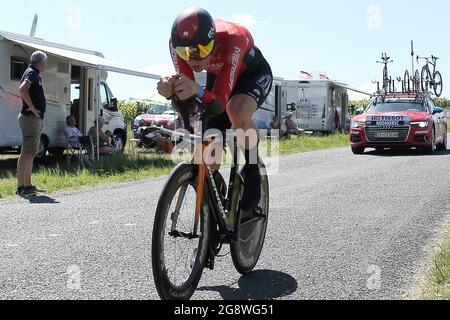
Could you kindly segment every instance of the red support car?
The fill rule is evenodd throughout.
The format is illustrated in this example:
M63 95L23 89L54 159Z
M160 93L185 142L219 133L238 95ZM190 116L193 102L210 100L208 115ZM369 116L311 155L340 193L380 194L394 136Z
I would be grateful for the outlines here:
M424 93L417 94L395 93L375 97L366 109L352 119L350 134L351 147L354 154L363 154L366 148L373 148L380 150L387 148L393 149L400 148L412 148L421 149L431 153L447 149L447 117L444 109L436 106L430 96Z

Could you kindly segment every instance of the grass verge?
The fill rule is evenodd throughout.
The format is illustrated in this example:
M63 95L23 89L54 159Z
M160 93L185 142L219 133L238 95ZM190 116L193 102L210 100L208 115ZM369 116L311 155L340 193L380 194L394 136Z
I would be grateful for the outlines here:
M166 175L173 169L174 165L169 156L162 156L154 154L141 154L129 145L124 156L107 157L103 159L91 170L69 166L64 162L58 162L53 160L45 166L40 166L33 172L33 183L48 193L64 190L68 190L105 184L135 181ZM349 140L348 135L340 134L323 137L302 137L281 141L277 146L279 154L283 155L349 146ZM0 161L0 198L7 198L14 197L17 186L16 173L15 169L18 156L1 156ZM263 144L263 148L268 146Z
M56 164L52 167L45 167L41 166L37 168L33 175L33 182L39 189L43 189L47 193L51 193L57 191L75 189L83 187L90 187L102 184L116 183L134 181L161 176L169 174L173 167L173 163L169 158L153 155L149 156L137 155L126 155L124 156L109 157L101 160L93 169L77 168L68 168L67 166ZM17 187L17 181L15 176L15 172L11 170L1 174L0 185L0 198L7 198L15 196L15 192Z
M338 148L350 146L349 136L346 134L338 134L334 135L320 137L310 137L306 136L282 141L280 143L280 154L285 155L289 154L298 153L308 152L321 150Z
M432 266L426 277L426 281L423 292L424 299L429 300L450 300L450 230L449 230L445 239L439 247L433 258Z

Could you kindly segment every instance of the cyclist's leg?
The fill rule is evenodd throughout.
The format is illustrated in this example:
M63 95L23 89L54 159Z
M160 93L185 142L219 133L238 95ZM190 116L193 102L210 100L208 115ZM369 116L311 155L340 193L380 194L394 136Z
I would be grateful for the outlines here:
M246 163L243 172L245 182L244 193L241 203L241 208L245 211L249 211L255 208L259 203L261 196L261 177L259 172L258 159L258 144L259 134L258 129L252 118L254 113L266 100L272 88L273 77L270 68L267 64L263 64L264 68L257 69L250 73L245 73L239 78L232 96L227 106L227 112L231 122L236 130L239 145L244 149Z
M237 140L243 150L245 150L245 159L247 165L257 166L258 162L257 161L258 154L257 150L258 142L258 128L252 118L258 107L257 103L254 98L246 94L237 94L231 98L227 106L227 112L234 129L236 130Z

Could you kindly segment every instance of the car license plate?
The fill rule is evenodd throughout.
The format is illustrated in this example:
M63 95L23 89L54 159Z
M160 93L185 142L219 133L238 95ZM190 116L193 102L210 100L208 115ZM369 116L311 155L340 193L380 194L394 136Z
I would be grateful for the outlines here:
M377 138L399 138L399 133L397 132L387 132L379 131L381 132L377 132L376 135Z

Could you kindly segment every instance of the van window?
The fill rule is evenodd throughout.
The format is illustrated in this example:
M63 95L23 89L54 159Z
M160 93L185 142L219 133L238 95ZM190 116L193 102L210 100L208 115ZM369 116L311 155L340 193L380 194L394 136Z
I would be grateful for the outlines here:
M20 81L24 73L28 67L27 59L26 58L16 57L11 57L10 66L10 76L11 80L18 81Z
M106 87L104 83L101 83L100 87L101 99L102 107L108 110L110 109L110 101L108 93Z

